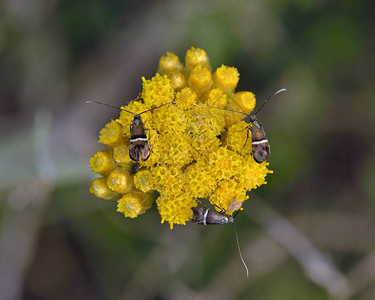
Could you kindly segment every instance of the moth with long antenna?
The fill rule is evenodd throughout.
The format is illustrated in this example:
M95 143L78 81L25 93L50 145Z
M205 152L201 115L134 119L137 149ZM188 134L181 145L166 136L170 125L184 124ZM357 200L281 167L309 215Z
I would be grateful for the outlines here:
M257 118L256 115L271 98L280 93L287 90L284 88L279 90L265 100L264 102L254 114L248 114L238 111L223 108L204 106L199 105L195 104L194 105L201 107L221 109L222 110L242 114L250 118L250 124L243 130L247 130L247 137L244 145L242 149L244 148L248 140L249 136L249 131L252 131L252 152L254 159L257 163L261 163L267 161L269 157L270 153L270 145L267 138L263 127L261 123Z
M152 111L161 107L175 103L178 100L182 98L191 92L190 91L175 100L158 106L144 111L138 114L130 111L123 108L96 101L86 101L86 103L94 103L110 107L121 110L134 115L134 118L130 126L130 132L129 155L134 162L145 161L148 159L151 153L150 138L150 130L146 128L140 116L141 115L147 112ZM148 131L149 135L146 135L146 131ZM137 171L135 169L135 174ZM139 169L139 165L137 165Z
M209 209L205 208L197 207L193 207L193 216L191 220L193 223L203 225L216 225L232 223L234 228L236 239L239 255L242 262L246 270L247 278L249 274L248 268L244 260L241 252L240 247L238 236L234 220L234 218L237 214L238 210L234 217L227 215L226 216L222 207L220 212L213 211Z

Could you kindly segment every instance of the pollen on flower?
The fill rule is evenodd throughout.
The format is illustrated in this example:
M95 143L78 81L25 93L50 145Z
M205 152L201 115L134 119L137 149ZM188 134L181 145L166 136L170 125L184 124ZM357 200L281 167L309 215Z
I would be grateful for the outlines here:
M253 93L246 91L235 92L240 77L237 68L222 66L213 71L207 54L204 50L193 47L186 52L185 62L181 62L175 54L170 52L161 57L159 62L158 73L150 79L142 78L143 89L140 96L124 105L119 118L108 123L101 131L100 142L108 146L109 150L95 153L89 162L92 170L103 177L92 180L90 191L97 197L109 200L118 200L118 210L126 217L134 218L143 213L152 206L155 190L159 196L155 201L162 222L168 222L171 228L176 224L186 224L192 217L192 207L196 207L201 198L206 198L220 211L221 209L231 214L240 208L248 199L248 192L266 183L265 178L270 172L267 162L258 163L252 158L251 125L243 121L246 115L221 110L230 109L248 114L255 108L255 97ZM129 156L129 148L136 138L139 147L149 147L151 153L146 161L139 161L139 169L133 170L134 163ZM147 135L147 140L137 138L131 134L130 127L139 126L139 117L143 126L138 127L137 137ZM138 125L134 125L135 114L139 114Z

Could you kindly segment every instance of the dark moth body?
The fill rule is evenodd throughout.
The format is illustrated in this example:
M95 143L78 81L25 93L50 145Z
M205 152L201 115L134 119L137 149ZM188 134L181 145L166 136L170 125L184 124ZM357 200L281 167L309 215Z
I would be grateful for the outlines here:
M232 223L235 231L235 235L239 254L241 260L246 270L246 274L248 278L248 269L246 264L242 256L239 243L238 236L236 228L233 217L228 215L225 215L224 212L218 212L209 210L209 209L197 207L193 207L192 210L193 212L192 223L203 225L220 225L225 224Z
M263 127L260 121L256 119L256 117L255 116L251 116L251 121L252 127L251 125L252 137L252 152L254 159L257 163L261 163L268 160L270 153L270 145L267 138Z
M222 224L233 223L233 217L225 215L221 213L204 208L196 207L192 208L193 212L193 216L191 220L193 223L198 224L205 225Z
M146 130L140 116L136 114L130 126L130 134L129 155L132 160L136 162L140 161L146 161L149 157L151 153L149 144L148 143L148 139L146 135Z

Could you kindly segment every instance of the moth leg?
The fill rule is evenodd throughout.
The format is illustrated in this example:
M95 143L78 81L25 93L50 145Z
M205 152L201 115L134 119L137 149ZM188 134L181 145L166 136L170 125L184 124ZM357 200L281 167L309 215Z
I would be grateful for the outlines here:
M248 126L243 129L235 132L241 132L247 129L248 129L249 126Z
M241 149L242 151L243 149L246 145L249 138L249 131L251 131L251 129L250 124L249 126L244 129L247 129L247 135L246 140L244 145Z
M148 131L148 144L151 151L152 153L153 151L151 146L150 137L150 129L145 129L145 131Z
M212 203L213 205L219 209L220 209L219 213L221 214L225 213L225 209L221 207L214 203Z
M233 216L233 218L235 218L241 209L240 207L235 213Z

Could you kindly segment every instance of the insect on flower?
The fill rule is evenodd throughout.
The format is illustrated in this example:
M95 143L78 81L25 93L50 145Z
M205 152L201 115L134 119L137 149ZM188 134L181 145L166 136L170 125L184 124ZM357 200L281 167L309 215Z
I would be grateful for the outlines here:
M270 145L267 138L263 127L261 123L257 118L256 115L271 98L280 93L287 90L284 88L279 90L265 100L265 101L260 107L254 114L248 114L238 111L223 108L203 106L195 104L194 105L202 107L213 108L224 110L241 114L248 116L250 119L250 124L243 130L247 130L247 137L244 145L242 149L245 147L249 137L249 131L252 131L252 152L254 159L257 163L261 163L267 161L269 157L270 153Z
M182 98L191 92L190 91L175 100L158 106L144 111L138 114L137 114L125 109L107 104L95 101L86 101L86 103L94 103L114 108L134 115L134 118L130 126L130 134L129 155L131 159L135 162L142 161L147 161L151 153L152 149L150 145L150 130L146 128L141 118L141 115L147 112L152 111L161 107L175 103L178 100ZM132 171L135 175L139 168L139 165L137 164L133 167ZM147 138L146 131L149 133Z
M191 220L193 223L203 225L220 225L225 224L232 223L235 231L236 240L240 258L246 270L246 274L248 278L249 273L248 268L242 256L240 248L238 236L234 220L234 218L237 214L233 217L225 214L224 210L219 207L222 210L219 212L213 211L207 208L193 207L193 216Z

